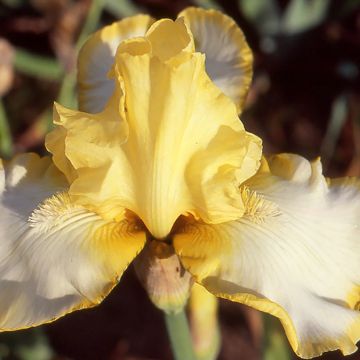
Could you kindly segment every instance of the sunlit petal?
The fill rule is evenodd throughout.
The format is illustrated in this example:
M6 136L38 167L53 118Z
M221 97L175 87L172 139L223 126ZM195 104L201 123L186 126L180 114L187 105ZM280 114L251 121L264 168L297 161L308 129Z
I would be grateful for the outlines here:
M118 46L124 40L135 37L144 36L146 32L154 21L150 16L144 15L138 15L126 18L103 28L91 36L84 45L80 51L78 63L78 83L79 109L91 113L96 113L103 110L106 103L114 91L114 80L106 77L114 61L114 57Z
M184 232L175 237L175 247L185 267L210 291L219 296L246 304L279 317L283 324L291 344L297 354L306 358L320 355L324 351L339 349L346 355L356 351L356 343L360 337L360 316L359 311L360 293L360 276L358 267L360 262L359 222L360 214L360 183L353 180L328 181L322 176L320 160L310 163L299 156L283 154L270 158L268 163L264 162L258 174L248 181L242 190L246 211L240 220L217 225L201 225L194 223L185 227Z
M0 238L0 330L13 330L37 325L48 322L75 310L96 305L106 296L116 283L128 265L144 245L145 235L134 227L129 219L118 222L105 221L99 215L71 202L70 198L65 192L67 183L64 177L50 162L49 158L40 158L34 154L27 154L15 158L0 171L2 188L0 194Z
M234 20L218 11L191 7L186 9L178 15L184 17L194 37L195 41L196 51L206 54L206 71L214 83L228 96L233 100L237 107L238 112L241 112L252 78L252 66L253 60L251 51L245 39L244 35Z
M180 17L175 23L167 18L152 25L145 37L125 41L119 46L111 74L115 77L118 90L114 92L103 112L96 114L72 111L58 106L54 122L59 126L47 137L47 147L54 155L54 162L70 181L70 194L87 206L93 205L108 218L120 215L125 209L129 209L140 217L152 235L158 238L166 238L176 220L182 214L191 213L207 222L214 223L236 219L243 214L244 208L238 186L257 171L261 154L261 140L246 131L238 119L235 105L211 82L205 71L204 56L195 52L191 34Z

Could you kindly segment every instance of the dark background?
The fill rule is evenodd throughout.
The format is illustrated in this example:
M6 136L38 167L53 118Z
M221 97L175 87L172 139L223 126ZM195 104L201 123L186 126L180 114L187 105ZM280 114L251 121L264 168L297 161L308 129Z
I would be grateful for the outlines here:
M244 31L255 57L255 74L245 110L241 117L247 129L257 134L263 139L266 153L294 152L311 159L321 155L325 174L329 176L360 175L360 2L356 0L241 0L237 1L133 0L82 1L60 0L1 0L0 5L0 155L6 158L18 152L29 151L45 153L43 145L44 135L51 127L51 110L54 99L67 106L76 106L75 67L78 48L89 33L120 18L142 12L157 17L175 18L178 12L190 5L218 8L233 17ZM42 360L51 359L157 359L164 360L172 358L161 313L152 306L130 268L120 283L106 300L97 308L74 313L52 324L35 329L0 335L0 359ZM220 301L220 320L223 342L220 360L247 359L286 360L292 356L278 322L244 306ZM321 359L338 359L342 356L335 352ZM356 354L347 359L360 359Z

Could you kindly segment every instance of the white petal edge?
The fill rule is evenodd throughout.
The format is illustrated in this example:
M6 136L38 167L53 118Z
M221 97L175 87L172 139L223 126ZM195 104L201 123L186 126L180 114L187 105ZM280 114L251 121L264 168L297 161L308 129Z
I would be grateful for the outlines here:
M83 46L79 54L78 65L78 88L79 110L91 113L97 113L102 111L114 90L114 80L108 78L107 74L111 69L114 62L114 57L119 44L126 39L144 36L146 32L154 21L149 15L138 15L129 17L105 27L92 35Z
M66 187L65 179L53 166L48 158L40 158L34 154L26 154L17 157L0 169L1 188L0 199L0 331L16 330L38 325L52 321L72 311L97 305L110 291L117 282L130 261L141 249L145 240L144 236L135 233L127 240L132 241L127 249L112 245L122 231L127 230L101 218L96 214L71 203L66 193L58 193Z
M356 343L360 337L360 315L359 311L360 291L360 183L353 180L326 181L321 172L320 160L310 163L298 155L283 154L272 158L254 178L247 182L255 197L248 203L258 211L251 211L240 220L214 226L194 224L188 227L175 241L175 247L184 264L200 283L215 295L246 304L279 317L295 352L303 358L312 358L326 351L339 349L346 355L356 351ZM211 241L213 249L209 250Z
M241 113L252 79L252 72L253 56L243 33L234 20L228 16L214 9L206 10L199 8L190 7L181 12L178 16L184 18L194 37L195 41L195 50L205 54L206 58L206 69L209 76L216 85L228 96L233 100L237 107L238 113Z

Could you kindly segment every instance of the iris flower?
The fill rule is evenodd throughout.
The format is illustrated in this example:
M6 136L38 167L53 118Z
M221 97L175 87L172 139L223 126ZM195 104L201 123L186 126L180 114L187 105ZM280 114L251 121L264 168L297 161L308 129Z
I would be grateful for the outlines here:
M360 336L360 229L360 181L348 178L331 180L323 177L320 159L310 162L298 155L286 154L264 157L259 137L246 131L239 118L250 83L252 72L252 55L243 34L232 19L216 11L187 8L174 21L167 19L156 21L145 15L130 17L106 27L90 37L80 52L78 68L79 112L54 104L54 130L46 137L46 146L52 157L40 157L32 153L20 155L1 165L0 272L0 328L5 331L26 328L52 321L72 311L93 306L101 302L118 282L129 264L134 261L136 270L154 303L165 310L182 306L194 281L218 297L245 304L278 317L295 352L306 359L339 348L345 355L354 352ZM161 286L173 290L164 295Z

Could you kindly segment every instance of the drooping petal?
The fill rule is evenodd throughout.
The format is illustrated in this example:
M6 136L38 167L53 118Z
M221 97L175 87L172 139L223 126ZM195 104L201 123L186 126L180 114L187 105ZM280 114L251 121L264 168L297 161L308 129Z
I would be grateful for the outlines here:
M235 106L210 80L205 71L203 55L194 52L193 39L182 19L175 21L164 19L152 25L145 37L125 41L119 46L112 72L119 90L115 91L103 112L98 114L71 111L58 106L55 121L59 126L47 139L47 147L54 155L54 163L64 172L71 183L70 193L84 204L97 206L97 211L111 213L107 218L116 216L127 209L138 215L155 238L165 238L169 233L175 221L181 214L192 213L207 222L219 222L238 218L244 211L241 195L238 191L238 185L253 175L258 167L261 154L261 141L253 135L246 132L238 119Z
M353 180L328 181L322 176L320 160L311 163L299 156L284 154L270 158L269 163L264 162L258 174L248 181L242 191L246 208L244 215L240 220L216 225L190 224L174 240L175 248L186 268L210 291L218 296L246 304L279 317L295 352L305 358L317 356L326 351L340 349L345 355L356 351L356 343L360 337L360 315L359 311L360 295L360 183Z
M78 66L78 88L79 106L80 110L92 113L96 113L103 110L106 103L114 91L114 79L109 79L107 75L113 65L115 53L119 44L126 39L143 36L154 21L149 15L137 15L135 16L126 18L103 28L91 36L84 45L79 53Z
M116 94L110 100L117 99L117 105L107 107L101 114L89 114L67 109L56 103L54 110L54 123L58 126L46 137L46 147L53 155L54 164L63 172L71 185L70 192L75 197L80 194L85 198L85 202L99 202L111 198L116 200L118 188L122 197L122 207L115 209L116 214L111 213L107 218L122 216L124 210L133 197L132 179L128 176L132 168L127 164L120 146L127 140L127 127L125 122L121 120L122 112L118 108L121 101ZM119 172L123 172L124 182L119 182Z
M252 67L253 59L251 51L246 41L243 33L234 20L218 11L189 7L179 14L179 17L184 17L194 37L195 41L196 50L206 55L206 69L208 74L214 83L228 96L233 100L237 107L239 114L241 111L252 80Z
M144 245L145 235L134 228L129 220L117 222L103 220L99 215L73 203L66 191L67 183L64 177L51 163L49 158L40 158L34 154L26 154L17 157L0 170L1 185L0 198L0 330L14 330L38 325L51 321L71 311L96 305L106 296L119 279L124 270Z

